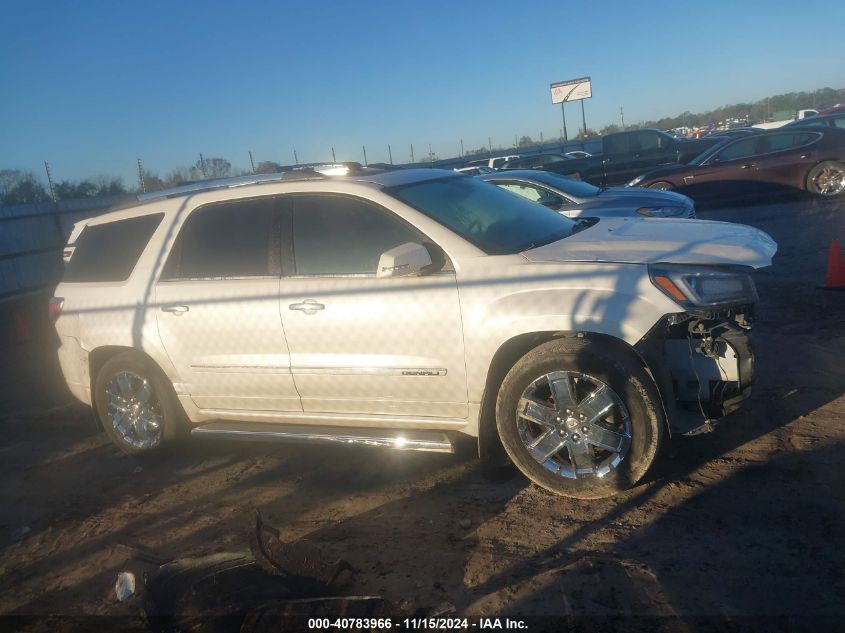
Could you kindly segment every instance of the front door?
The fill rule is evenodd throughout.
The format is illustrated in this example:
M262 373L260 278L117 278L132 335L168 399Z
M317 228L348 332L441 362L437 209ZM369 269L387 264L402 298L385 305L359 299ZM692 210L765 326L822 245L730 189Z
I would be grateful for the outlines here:
M278 306L280 276L279 213L275 199L261 199L253 201L244 200L211 205L194 210L183 224L156 288L157 320L163 344L183 383L182 388L201 409L244 411L302 411L290 369L290 359Z
M461 315L455 274L448 263L443 270L424 276L376 279L376 268L381 253L406 242L424 243L427 239L389 210L359 198L328 194L296 194L293 198L289 247L291 255L280 288L280 310L291 353L291 369L305 412L450 418L467 417L467 390Z

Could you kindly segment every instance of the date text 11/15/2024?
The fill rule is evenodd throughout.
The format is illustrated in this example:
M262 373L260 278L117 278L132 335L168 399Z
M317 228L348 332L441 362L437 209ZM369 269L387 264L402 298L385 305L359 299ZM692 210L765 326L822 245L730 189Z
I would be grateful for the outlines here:
M359 629L379 631L396 629L415 630L445 630L466 631L474 629L483 630L528 630L525 620L493 617L472 619L464 618L406 618L394 620L390 618L312 618L308 620L308 628L312 630L329 629Z

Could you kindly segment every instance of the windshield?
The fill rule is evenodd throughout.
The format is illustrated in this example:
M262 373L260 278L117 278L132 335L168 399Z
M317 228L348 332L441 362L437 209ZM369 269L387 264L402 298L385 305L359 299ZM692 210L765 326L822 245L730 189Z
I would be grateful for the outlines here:
M601 192L600 188L583 181L547 172L538 171L536 174L532 174L532 178L541 184L545 184L558 189L563 193L582 198L597 196Z
M729 142L736 139L725 138L727 139L710 147L689 161L688 164L693 165L699 165L710 158L725 146Z
M567 237L573 233L575 222L541 205L512 194L494 185L469 177L458 177L427 181L384 190L385 191L450 229L488 254L513 254Z

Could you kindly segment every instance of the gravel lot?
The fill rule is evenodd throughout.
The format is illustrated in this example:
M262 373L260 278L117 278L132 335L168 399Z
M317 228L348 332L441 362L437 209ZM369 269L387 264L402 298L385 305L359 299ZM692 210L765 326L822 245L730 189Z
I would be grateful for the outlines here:
M123 457L93 428L89 412L59 389L51 338L4 347L0 369L0 499L0 614L136 614L139 602L118 603L114 597L115 574L123 568L141 572L154 566L138 558L141 549L164 559L246 549L256 507L291 543L303 538L321 547L327 558L346 558L357 570L351 592L382 595L406 612L447 602L465 615L715 616L723 622L741 622L745 616L845 616L845 358L845 292L820 291L830 239L837 236L845 243L845 203L801 200L700 212L700 218L744 222L769 232L780 243L774 266L756 274L761 299L755 337L759 373L752 400L710 435L673 439L658 470L643 484L615 499L585 502L552 497L517 475L495 481L484 477L469 447L457 457L357 449L191 443L184 451L150 462Z

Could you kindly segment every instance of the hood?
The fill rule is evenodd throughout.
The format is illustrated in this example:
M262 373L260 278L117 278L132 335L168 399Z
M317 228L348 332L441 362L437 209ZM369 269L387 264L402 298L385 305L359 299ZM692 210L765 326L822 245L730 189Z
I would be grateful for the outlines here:
M623 204L629 207L636 204L636 208L643 207L680 206L689 208L693 206L693 202L689 197L675 192L639 187L613 187L601 191L594 199L585 199L583 203L588 204L593 202L616 205Z
M659 263L672 263L706 265L734 265L758 268L770 265L778 245L764 232L749 226L724 222L680 219L626 219L603 219L591 227L561 240L522 253L530 262L606 262L648 264Z

